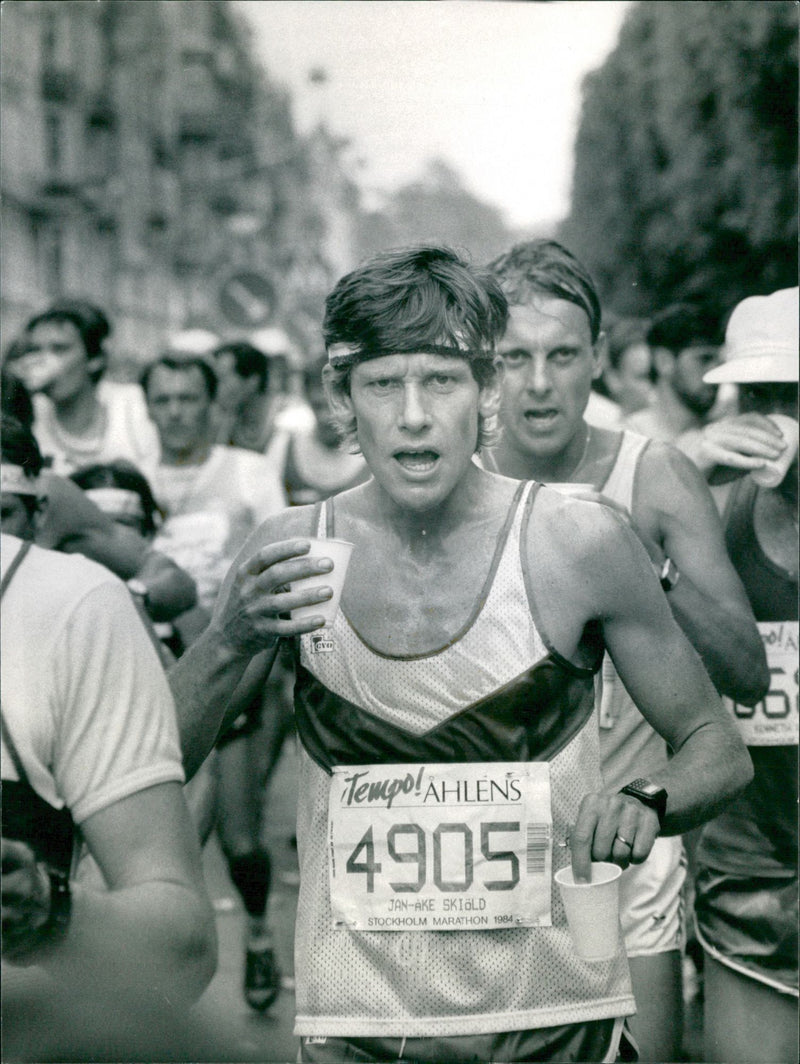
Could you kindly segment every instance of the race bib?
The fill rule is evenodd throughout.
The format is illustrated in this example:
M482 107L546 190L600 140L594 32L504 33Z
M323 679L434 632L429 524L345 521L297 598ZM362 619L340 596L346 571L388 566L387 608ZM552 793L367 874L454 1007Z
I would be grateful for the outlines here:
M549 763L416 764L341 766L334 768L330 791L328 831L331 904L334 928L379 931L441 931L551 925L552 824Z
M780 622L759 622L758 627L764 643L771 677L770 688L763 700L753 707L743 706L725 697L724 702L736 721L744 742L749 746L775 746L798 745L799 723L798 698L798 621L784 621Z

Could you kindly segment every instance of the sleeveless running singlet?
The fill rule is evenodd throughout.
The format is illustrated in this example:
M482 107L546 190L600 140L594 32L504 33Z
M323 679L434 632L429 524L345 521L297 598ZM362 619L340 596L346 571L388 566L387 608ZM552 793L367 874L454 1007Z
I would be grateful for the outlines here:
M599 714L601 759L603 775L608 785L619 788L630 782L634 775L648 777L659 772L667 764L667 747L663 738L657 734L641 714L627 691L610 658L605 655L602 668L602 694ZM632 512L634 493L640 460L650 441L647 437L625 430L621 435L615 462L605 482L596 488L601 494Z
M798 996L798 845L797 822L798 770L797 725L798 701L798 582L764 555L754 530L754 505L759 490L749 476L734 485L723 520L730 557L744 584L764 641L771 673L771 686L766 698L754 708L739 707L725 699L738 724L754 764L754 778L742 794L703 829L697 852L695 919L698 937L704 948L721 964L787 995Z
M575 957L557 889L547 883L553 925L479 930L353 930L333 924L330 881L329 798L337 766L414 765L415 778L420 765L462 763L465 778L487 763L540 762L549 766L549 800L552 819L552 873L569 863L565 838L585 793L601 788L595 697L596 670L575 667L550 648L539 618L521 548L539 485L521 483L501 534L490 571L467 623L444 647L421 655L391 656L374 650L340 610L331 628L299 637L295 706L301 744L298 825L301 884L296 930L297 1034L308 1035L439 1037L537 1028L631 1014L634 1009L624 954L605 962L585 963ZM351 857L353 870L363 882L366 872L381 874L366 845ZM415 829L406 825L396 847L406 860L394 866L408 880L408 856ZM332 501L321 506L318 535L334 535ZM498 874L509 869L508 856L498 859ZM396 896L414 902L414 892Z
M752 745L760 720L769 739L769 721L782 722L785 715L797 717L798 613L798 584L763 553L755 534L753 512L758 487L748 476L734 484L723 519L729 555L744 585L765 643L773 680L767 698L754 709L737 707L733 710L741 724L755 768L754 778L744 792L703 830L699 852L702 861L718 870L756 875L785 875L789 869L796 872L798 861L797 800L798 790L798 749L796 743L789 745Z

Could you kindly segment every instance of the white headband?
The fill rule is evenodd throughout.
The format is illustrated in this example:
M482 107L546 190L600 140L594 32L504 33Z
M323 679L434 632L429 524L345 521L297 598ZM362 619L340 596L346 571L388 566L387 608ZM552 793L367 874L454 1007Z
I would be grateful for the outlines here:
M135 491L110 486L88 489L83 493L103 512L116 515L127 515L142 518L144 514L141 498Z
M29 495L37 497L42 494L40 478L29 476L21 466L3 462L0 466L0 491L21 495Z
M372 348L340 342L330 345L327 350L328 363L335 368L342 368L374 358L399 354L429 353L442 355L446 357L459 357L470 360L478 356L491 357L492 352L484 349L473 350L467 347L464 340L464 346L456 346L450 343L430 343L416 346L412 349L405 349L401 347L386 348L376 347Z

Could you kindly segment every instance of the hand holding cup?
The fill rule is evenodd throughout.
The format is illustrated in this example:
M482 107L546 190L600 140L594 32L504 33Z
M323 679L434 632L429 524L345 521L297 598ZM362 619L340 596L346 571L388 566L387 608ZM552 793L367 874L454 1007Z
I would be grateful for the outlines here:
M336 562L326 547L311 555L312 539L305 538L272 542L258 549L245 561L231 570L219 595L211 622L218 640L237 656L250 656L274 646L279 638L297 636L323 627L327 619L326 604L335 596L331 581ZM343 579L345 566L340 564L339 574ZM297 617L294 612L301 608L305 611ZM319 541L326 545L334 541Z

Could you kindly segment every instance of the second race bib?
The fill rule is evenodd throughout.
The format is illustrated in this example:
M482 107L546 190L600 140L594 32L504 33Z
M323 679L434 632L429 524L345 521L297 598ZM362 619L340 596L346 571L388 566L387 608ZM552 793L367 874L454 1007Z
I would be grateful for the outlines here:
M736 721L743 740L748 746L773 746L798 745L799 726L798 703L798 621L783 621L779 622L759 622L758 627L764 643L771 677L770 688L763 700L753 707L743 706L725 697L724 702Z
M329 860L331 903L335 928L358 930L459 930L551 925L552 824L549 763L499 763L362 765L334 767L329 798Z

